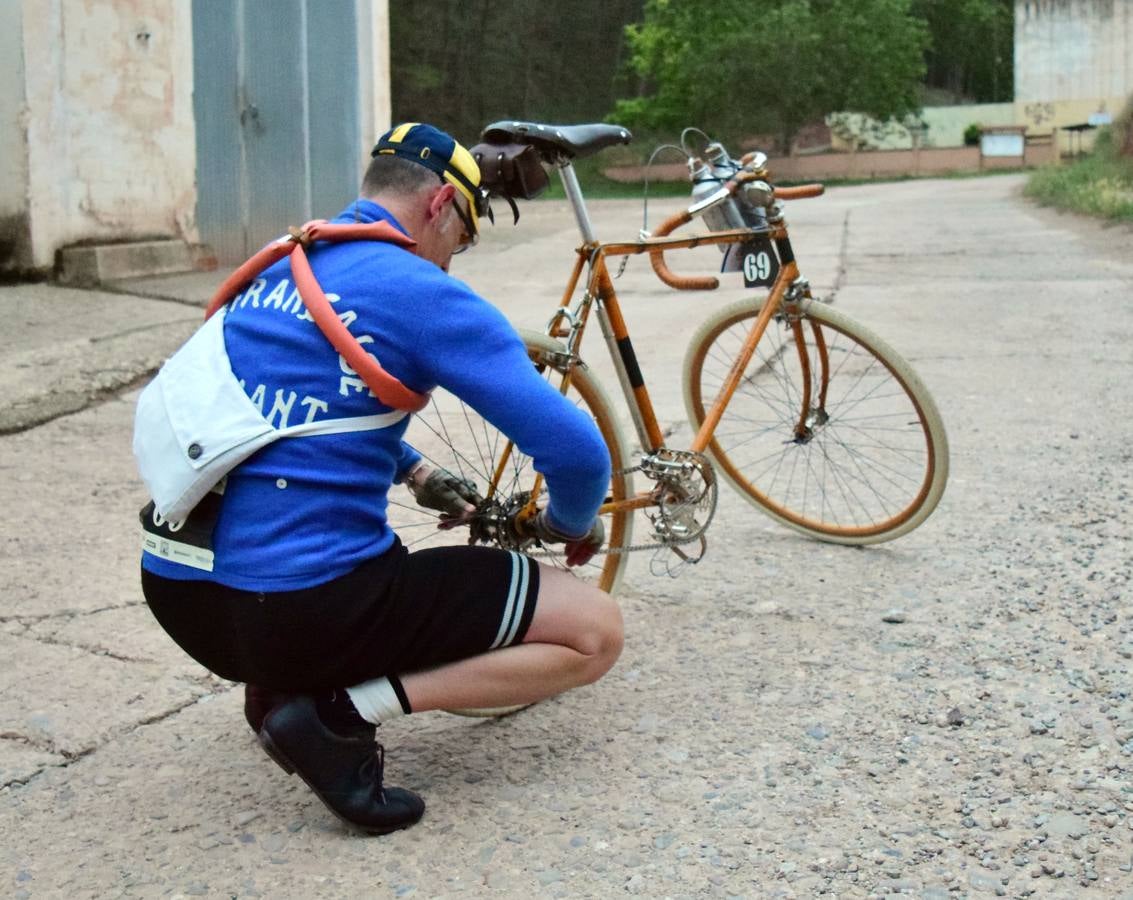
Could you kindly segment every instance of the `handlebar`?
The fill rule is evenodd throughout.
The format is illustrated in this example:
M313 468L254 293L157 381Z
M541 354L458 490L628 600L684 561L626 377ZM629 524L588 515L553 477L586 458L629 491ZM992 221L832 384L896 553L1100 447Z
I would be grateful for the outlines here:
M673 273L663 258L663 249L650 250L650 259L653 270L661 281L672 288L680 290L713 290L719 287L719 279L713 276L686 276ZM825 189L824 185L815 183L789 187L777 187L773 188L775 199L789 200L810 198L822 195ZM661 223L652 233L652 237L663 237L692 220L693 216L687 208L675 214ZM725 185L730 194L734 194L742 182L731 178Z
M682 276L672 272L664 261L662 249L650 250L650 259L653 269L661 281L674 289L683 290L715 290L719 285L719 279L713 276ZM664 237L677 228L691 221L692 215L686 210L682 210L664 221L653 232L653 237Z
M823 184L815 183L788 187L774 187L774 195L776 199L790 200L795 199L805 199L820 196L824 193L825 187Z

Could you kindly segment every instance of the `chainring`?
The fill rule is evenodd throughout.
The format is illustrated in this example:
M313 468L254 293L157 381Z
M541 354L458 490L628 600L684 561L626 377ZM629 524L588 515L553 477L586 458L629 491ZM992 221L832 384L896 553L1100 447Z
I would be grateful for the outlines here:
M694 452L662 448L645 456L640 466L642 472L657 482L653 495L657 503L656 512L648 514L655 534L663 546L677 546L700 540L714 517L718 495L718 486L713 467L704 455Z

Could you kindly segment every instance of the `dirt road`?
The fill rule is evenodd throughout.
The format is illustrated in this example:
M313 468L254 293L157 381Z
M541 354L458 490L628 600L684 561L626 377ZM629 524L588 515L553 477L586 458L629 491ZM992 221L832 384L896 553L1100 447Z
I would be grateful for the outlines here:
M22 287L0 288L8 341L0 343L0 388L26 412L42 391L69 381L108 340L126 367L85 409L1 437L0 776L0 888L8 897L446 897L451 896L646 897L977 896L1133 897L1132 507L1133 233L1060 219L1021 201L1019 176L843 188L788 208L802 271L837 307L871 326L910 359L937 398L952 441L952 479L937 513L919 530L894 543L862 550L819 544L784 531L725 490L703 563L675 578L652 575L649 554L632 560L622 596L628 635L624 658L603 682L496 722L429 713L383 727L389 781L422 792L430 806L419 827L373 840L349 834L300 783L269 763L240 717L240 692L187 661L150 619L137 587L136 511L145 500L128 451L134 393L114 393L177 344L197 311L168 301L54 290L50 316ZM517 230L502 226L453 270L500 304L517 325L542 327L569 271L573 223L560 203L529 205ZM678 446L688 438L679 389L683 341L708 310L735 297L669 293L637 258L618 283L655 405ZM633 235L641 225L640 204L617 201L594 206L600 236ZM129 289L204 300L204 292L155 281ZM93 310L103 311L83 332L60 331ZM37 373L35 346L61 351ZM655 203L654 224L673 204Z

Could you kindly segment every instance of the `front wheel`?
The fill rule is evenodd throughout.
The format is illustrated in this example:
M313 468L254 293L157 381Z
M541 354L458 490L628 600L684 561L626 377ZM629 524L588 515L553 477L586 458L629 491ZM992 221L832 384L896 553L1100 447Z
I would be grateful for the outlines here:
M725 477L746 499L786 526L822 540L846 544L872 544L899 537L921 524L937 506L948 475L948 447L944 426L932 398L910 366L880 338L842 314L813 300L787 305L772 319L713 435L709 450ZM762 306L743 300L724 309L702 325L691 341L684 367L685 406L695 429L700 427Z

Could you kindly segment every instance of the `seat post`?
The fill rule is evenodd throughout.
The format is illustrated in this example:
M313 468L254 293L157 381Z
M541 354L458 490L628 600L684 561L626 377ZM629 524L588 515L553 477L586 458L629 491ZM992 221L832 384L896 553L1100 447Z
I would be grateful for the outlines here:
M570 160L558 163L559 174L566 194L572 206L584 243L594 243L596 239L591 222L589 218L581 188L576 173Z

